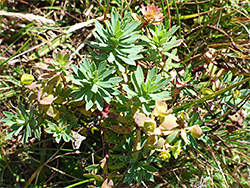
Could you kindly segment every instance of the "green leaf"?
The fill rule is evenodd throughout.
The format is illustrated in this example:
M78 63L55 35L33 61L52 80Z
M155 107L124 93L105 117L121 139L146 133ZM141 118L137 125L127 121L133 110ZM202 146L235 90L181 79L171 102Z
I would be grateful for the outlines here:
M115 63L118 67L119 71L124 72L125 72L125 69L123 65L119 62L115 60Z
M31 135L31 129L29 125L30 124L27 124L23 135L22 142L24 146L28 140L28 139Z
M160 81L155 83L156 82L152 82L151 85L154 87L150 87L148 90L152 93L158 91L164 87L168 86L166 85L170 83L170 79L161 79Z
M127 45L123 43L120 43L120 46L125 47L127 48L119 48L119 50L116 50L120 53L118 54L128 54L128 56L127 57L134 60L136 59L140 59L139 58L135 58L138 56L137 55L143 47L139 45ZM139 56L137 57L142 57L143 56Z
M192 146L196 149L200 148L199 147L199 146L196 140L193 136L192 134L188 134L188 139Z
M97 181L102 182L105 180L99 175L98 175L91 173L87 173L89 174L83 174L84 177L89 178L93 178Z
M85 96L88 89L91 89L89 88L82 88L84 89L77 90L72 92L71 95L71 96L76 98L74 99L77 101L83 100Z
M192 125L196 124L199 119L199 113L192 113L192 114L188 123L189 126L194 126Z
M151 81L157 74L157 71L155 66L154 68L149 71L146 79L146 82L145 82L148 87L150 86L148 85Z
M126 165L126 163L122 162L118 163L117 163L111 166L109 166L109 169L112 170L120 169Z
M113 31L116 31L117 27L117 25L116 25L118 21L118 20L120 17L120 16L116 10L117 9L113 8L111 14L111 19L112 27ZM119 30L119 27L118 28Z
M98 81L96 84L101 87L104 88L113 88L114 86L111 82L107 81L103 81L102 83L102 81Z
M108 81L114 84L115 85L121 82L123 79L119 77L113 77L108 80Z
M18 124L14 127L15 126L12 126L15 137L16 136L22 131L25 125L23 124Z
M147 86L143 81L141 84L143 92L146 93L148 92Z
M10 112L4 111L3 114L7 117L3 119L2 122L3 122L7 125L12 126L12 125L17 123L16 120L18 117L14 114Z
M98 85L102 86L98 83L96 84L94 84L91 89L92 92L97 93L98 89ZM106 83L105 81L104 83Z
M21 102L19 100L18 105L20 111L18 111L18 113L22 119L23 120L28 120L28 115L25 108Z
M169 31L165 37L165 38L169 39L168 38L172 37L175 32L179 29L179 26L173 26Z
M93 77L90 64L89 65L88 59L87 61L85 58L84 63L80 63L80 69L78 69L79 73L78 73L80 78L84 78L88 80L91 78L93 78ZM88 75L91 74L90 76Z
M209 88L202 88L201 90L202 94L207 95L215 93Z
M170 50L171 49L180 45L183 41L180 39L181 40L176 40L176 38L174 37L170 40L172 41L166 42L164 42L163 45L163 53Z
M31 105L29 115L28 119L30 120L34 120L34 107L32 106Z
M145 178L150 181L154 182L154 176L150 173L145 173ZM156 188L156 187L155 186L155 188Z
M137 93L131 90L127 84L122 84L123 89L132 97L137 95Z
M102 111L104 106L103 101L100 95L97 93L96 97L96 101L97 109L100 111Z
M205 135L203 136L199 139L203 141L203 142L208 144L212 146L213 145L213 141L207 136Z
M182 151L181 144L181 140L180 140L175 143L173 148L172 149L172 155L173 155L175 159L177 159L179 155Z
M63 140L66 142L73 141L72 135L71 137L67 132L64 132L62 135Z
M79 77L78 71L79 73L79 68L75 65L74 64L70 67L72 67L74 73Z
M92 164L94 165L90 165L85 168L86 170L90 172L91 171L95 170L99 170L100 169L100 165L98 164Z
M128 184L131 185L135 176L134 165L133 165L130 170L130 173L128 175Z
M154 100L170 100L172 98L169 92L165 91L160 92L155 94L149 94L150 97Z
M166 140L166 143L171 144L175 139L178 135L179 133L179 131L177 131L173 133L168 136Z
M201 128L203 132L211 131L212 129L211 128L206 126L202 126Z
M137 66L137 70L135 71L135 75L137 82L138 85L141 85L144 80L144 77L142 69L140 66Z
M98 68L97 68L99 72L104 71L105 71L105 69L107 65L106 61L102 61L104 62L99 63Z
M165 52L163 52L163 54L178 62L181 60L178 58L179 57L171 53Z
M133 59L127 58L123 56L119 55L116 56L118 57L124 62L129 65L136 65L135 61Z
M160 171L156 168L150 165L146 165L146 164L142 166L144 169L150 172L157 172Z
M136 92L137 94L138 92L139 96L142 96L143 93L142 93L139 83L138 83L136 78L135 73L131 73L131 80L133 85Z
M104 34L109 37L107 37L108 39L108 40L114 36L114 31L113 31L111 23L107 20L104 21L104 22L106 26L106 29L103 30Z
M94 103L93 99L88 100L90 101L86 101L86 106L85 107L87 111L94 105Z
M95 22L95 26L97 31L100 36L107 40L106 36L103 31L104 31L103 27L100 23L100 21L99 23L96 19Z
M123 30L125 31L123 35L125 38L130 33L136 29L136 33L137 32L139 28L138 27L140 24L140 22L131 21L130 23L129 21L128 25L127 23L124 29Z
M120 38L119 48L120 47L133 47L135 53L139 53L140 52L136 49L134 49L138 46L139 48L139 50L143 48L142 46L138 45L135 45L136 41L142 36L138 35L138 34L137 30L136 32L133 32L126 36L125 37L123 32L123 37ZM119 50L124 50L125 48L121 49Z
M10 132L6 135L5 140L7 140L13 138L15 132L13 131L11 132Z
M122 30L118 30L118 28L116 29L115 37L118 39L123 35L124 32ZM117 22L117 26L120 27L120 23L119 22ZM117 30L118 30L118 31Z
M151 109L147 103L142 103L142 109L144 113L148 115L151 114L152 110Z
M55 139L56 143L59 144L61 140L61 135L57 135Z
M140 174L140 170L139 172L138 170L135 176L135 180L140 184L142 183L142 177L141 173L143 173L143 170Z
M107 60L112 63L114 60L115 62L115 57L113 53L111 51L110 53Z
M41 48L39 48L36 52L32 53L29 57L30 60L34 60L43 56L54 49L61 44L72 35L72 33L68 33L70 34L60 36L54 39L46 44Z
M56 131L56 129L57 125L51 122L49 122L48 125L48 130Z
M140 97L139 96L139 100L142 102L140 103L144 103L148 101L142 96Z
M110 103L110 102L112 98L111 94L113 93L110 93L110 89L109 91L103 88L100 88L98 91L101 97L108 103Z

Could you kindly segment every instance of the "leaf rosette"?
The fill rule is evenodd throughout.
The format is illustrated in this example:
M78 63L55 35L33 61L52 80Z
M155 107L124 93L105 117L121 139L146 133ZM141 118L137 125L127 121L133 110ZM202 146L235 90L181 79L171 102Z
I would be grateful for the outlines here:
M101 62L97 67L94 62L90 63L86 58L83 63L80 63L80 67L72 64L72 68L75 74L70 76L70 78L77 87L73 87L73 91L70 95L75 98L76 101L80 101L83 100L87 102L85 107L87 111L92 108L95 103L98 110L102 111L104 107L104 100L109 104L113 98L115 96L120 94L116 86L122 79L115 76L115 68L111 67L107 68L107 62Z
M147 114L147 115L151 113L150 107L154 105L150 104L156 100L166 100L171 99L170 94L169 92L163 89L170 81L170 79L162 78L161 74L157 74L157 70L155 67L148 72L147 77L148 78L144 79L144 74L142 68L138 66L136 71L132 73L131 74L132 87L128 87L130 86L126 84L123 84L123 89L127 92L128 98L137 98L139 102L138 106L142 106L142 108L143 112Z
M102 53L97 55L93 50L92 53L96 59L101 60L106 60L111 63L118 67L121 72L125 72L124 64L131 65L136 65L135 60L142 58L142 57L139 53L141 52L142 46L137 44L137 42L141 35L138 34L140 22L134 21L131 16L131 14L126 14L122 19L117 11L113 8L111 15L111 22L105 20L105 29L99 21L95 21L96 30L93 34L97 42L87 42L88 45L96 49L100 49Z

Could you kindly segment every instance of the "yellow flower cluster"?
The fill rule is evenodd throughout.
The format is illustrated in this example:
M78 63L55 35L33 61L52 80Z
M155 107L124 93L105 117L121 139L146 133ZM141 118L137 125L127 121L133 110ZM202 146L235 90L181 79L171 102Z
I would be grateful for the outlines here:
M187 132L191 132L192 136L196 138L200 138L203 134L203 133L199 125L193 125L192 127L188 127L186 121L190 120L188 116L185 112L181 115L182 119L179 119L172 114L172 109L168 109L167 104L161 101L155 101L155 108L152 113L150 118L142 113L136 113L134 117L137 124L148 136L145 146L144 151L144 155L152 154L155 150L156 151L160 152L158 156L159 160L169 161L171 156L170 152L170 148L174 157L177 158L182 151L181 140L177 140L173 145L169 145L179 134L184 141L188 145ZM172 137L174 139L168 139Z

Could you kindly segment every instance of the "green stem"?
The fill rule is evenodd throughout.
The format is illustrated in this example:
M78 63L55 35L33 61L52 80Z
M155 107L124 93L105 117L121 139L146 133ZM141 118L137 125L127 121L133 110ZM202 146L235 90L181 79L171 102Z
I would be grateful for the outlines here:
M179 12L178 7L175 1L176 0L173 1L176 11L177 17L179 29L179 38L181 38L181 25Z
M132 9L131 9L129 4L127 0L125 0L125 2L127 6L126 8L128 8L131 13L133 12Z
M68 186L64 188L70 188L81 185L82 184L90 182L96 180L93 178L79 182L76 183Z

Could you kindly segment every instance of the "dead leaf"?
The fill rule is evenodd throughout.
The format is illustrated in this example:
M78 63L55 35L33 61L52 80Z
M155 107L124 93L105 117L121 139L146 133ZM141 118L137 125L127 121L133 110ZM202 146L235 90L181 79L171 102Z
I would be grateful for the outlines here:
M56 98L53 98L55 97L51 94L43 98L40 102L41 105L51 105Z
M114 184L112 179L106 179L103 183L101 187L102 188L111 188L115 185Z
M176 127L180 126L179 125L176 121L177 121L177 119L174 115L170 114L169 115L164 117L164 120L159 127L161 130L165 130L169 131Z
M86 138L87 137L83 136L77 132L76 131L72 131L73 135L72 138L73 136L74 141L72 141L72 145L74 150L78 150L80 148L82 141L86 139Z
M229 120L233 123L231 124L234 124L239 127L243 127L244 123L243 121L243 117L241 116L239 112L236 113L232 115L228 115Z

